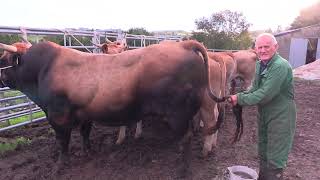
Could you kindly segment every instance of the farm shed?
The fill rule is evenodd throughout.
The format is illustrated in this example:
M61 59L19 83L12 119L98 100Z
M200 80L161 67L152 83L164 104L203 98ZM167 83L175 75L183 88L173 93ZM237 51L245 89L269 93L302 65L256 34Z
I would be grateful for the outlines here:
M279 49L278 51L281 56L288 59L293 68L299 67L299 66L307 64L316 60L320 58L320 24L310 26L291 30L290 30L274 34L277 40L279 45Z

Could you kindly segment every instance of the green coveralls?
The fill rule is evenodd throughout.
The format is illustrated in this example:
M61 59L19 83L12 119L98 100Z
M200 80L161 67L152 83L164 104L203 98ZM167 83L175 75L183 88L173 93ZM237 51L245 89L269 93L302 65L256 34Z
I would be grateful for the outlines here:
M296 108L294 100L294 89L292 69L288 61L284 59L276 53L267 65L266 69L260 74L260 60L256 64L256 73L254 82L252 87L249 91L240 93L237 94L238 104L243 106L250 105L258 105L258 134L259 138L258 143L258 151L260 158L260 168L284 168L288 159L288 155L292 145L295 130L296 118Z

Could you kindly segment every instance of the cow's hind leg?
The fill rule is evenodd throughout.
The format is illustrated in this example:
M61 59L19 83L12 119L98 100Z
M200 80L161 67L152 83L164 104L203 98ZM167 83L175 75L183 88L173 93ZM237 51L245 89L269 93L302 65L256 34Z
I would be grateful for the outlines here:
M190 168L191 159L192 153L191 142L193 135L193 130L191 124L190 125L186 134L185 134L180 142L180 147L182 151L182 165L180 169L179 170L179 174L182 178L191 177L192 173L191 169ZM192 123L191 119L190 122L191 123Z
M202 120L204 124L203 133L203 142L202 155L203 157L207 157L212 150L212 148L217 146L217 132L213 133L209 132L209 129L213 128L215 125L217 121L218 111L217 104L215 104L213 110L209 110L203 109L200 110Z

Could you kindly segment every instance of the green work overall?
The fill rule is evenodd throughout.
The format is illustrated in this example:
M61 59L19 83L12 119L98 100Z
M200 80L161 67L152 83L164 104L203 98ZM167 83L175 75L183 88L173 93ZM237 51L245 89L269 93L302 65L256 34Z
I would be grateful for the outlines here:
M276 53L268 63L266 68L261 72L259 71L261 63L261 61L257 61L256 66L256 73L254 82L252 87L249 91L240 93L237 94L238 104L243 106L250 105L258 105L258 151L260 158L260 166L266 166L266 168L279 168L283 169L286 165L290 148L291 150L295 130L296 118L296 108L294 100L294 89L292 69L288 61L284 59Z

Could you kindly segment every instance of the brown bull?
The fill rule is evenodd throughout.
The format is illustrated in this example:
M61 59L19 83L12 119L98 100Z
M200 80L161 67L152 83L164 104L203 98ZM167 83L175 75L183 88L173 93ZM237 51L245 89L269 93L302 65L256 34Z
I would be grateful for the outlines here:
M102 44L93 44L100 48L104 54L115 54L123 52L129 49L125 41L125 39L121 41L115 41L113 42L107 39L107 41L101 45ZM119 130L118 137L115 143L119 145L122 144L125 138L126 134L126 126L121 126ZM140 137L141 137L142 131L142 121L139 121L136 125L136 129L134 137L136 139Z
M8 87L22 91L44 111L48 120L55 132L60 151L59 162L65 162L68 158L68 147L72 129L76 126L80 126L80 133L82 137L82 150L85 151L90 147L89 136L91 130L92 120L110 126L127 126L140 120L147 115L158 115L178 137L184 137L184 158L190 150L190 137L187 133L193 118L200 108L202 96L206 88L211 98L217 101L226 100L215 97L214 93L209 88L209 73L207 52L203 45L195 41L186 41L177 43L153 45L143 48L112 55L86 53L66 48L51 42L42 42L29 47L24 43L18 43L11 45L0 44L0 48L5 50L0 58L1 80Z

